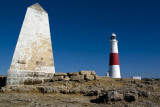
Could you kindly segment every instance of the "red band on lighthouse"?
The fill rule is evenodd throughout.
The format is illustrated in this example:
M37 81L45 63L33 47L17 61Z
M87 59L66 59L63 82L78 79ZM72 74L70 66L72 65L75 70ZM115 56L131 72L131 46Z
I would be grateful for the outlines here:
M118 53L110 53L110 63L108 64L113 65L119 65L119 58Z

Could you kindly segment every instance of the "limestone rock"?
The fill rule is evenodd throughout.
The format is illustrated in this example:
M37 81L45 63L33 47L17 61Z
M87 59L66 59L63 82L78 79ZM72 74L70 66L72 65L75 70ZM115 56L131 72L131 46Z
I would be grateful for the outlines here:
M119 101L123 100L123 94L121 94L116 91L108 91L106 94L106 100L109 101Z
M95 71L91 71L91 75L96 75L96 72Z
M79 81L84 80L84 75L78 75L76 76L71 76L70 79L72 81Z
M100 80L101 79L98 75L94 75L94 80Z
M64 76L56 76L52 78L52 82L57 81L62 81L64 78Z
M67 73L55 73L54 76L67 76Z
M33 78L31 79L29 78L24 81L24 85L29 85L38 84L42 83L42 82L41 78Z
M0 93L0 101L1 106L11 105L11 104L15 105L15 101L20 101L22 106L25 105L30 106L32 105L26 105L34 102L28 102L30 103L25 102L28 100L22 100L25 99L30 99L37 103L44 104L44 103L49 104L56 104L54 105L47 105L50 106L56 106L61 107L67 104L70 104L66 106L71 106L71 107L78 103L77 107L85 106L84 103L90 104L89 107L103 107L107 106L124 107L124 106L129 107L142 106L147 107L159 107L160 102L159 104L160 93L159 89L160 85L160 81L156 80L152 82L156 82L151 86L154 87L158 87L154 90L145 88L136 87L138 86L135 84L144 84L146 88L150 84L146 84L144 80L135 82L131 79L115 79L111 78L101 77L101 81L59 81L51 83L49 83L51 82L34 85L17 85L15 86L11 85L3 87L2 87L0 91L4 93ZM125 85L130 81L131 85ZM20 100L17 100L21 97L21 98L24 98ZM38 106L45 106L43 105L35 105ZM59 102L54 102L54 100L56 100ZM42 98L42 93L44 94ZM45 97L47 98L43 99L41 99ZM34 95L34 97L30 97Z
M80 71L80 75L91 75L91 72L93 71Z
M67 76L65 76L64 81L69 81L71 79Z
M56 76L60 82L61 81L64 79L64 76Z
M139 91L138 95L144 97L148 98L150 96L150 92L142 90L139 90Z
M67 75L70 76L74 76L72 75L76 76L80 74L77 72L68 72Z
M50 75L55 73L55 69L54 65L52 48L50 32L48 16L48 14L39 4L35 4L29 7L28 7L24 20L19 36L15 50L10 68L8 71L7 85L13 85L29 83L34 84L30 81L35 81L34 83L39 83L44 82L43 78L47 79L51 78ZM36 78L38 78L36 82Z
M102 79L97 75L96 75L95 71L82 71L78 72L74 72L62 73L55 73L54 76L55 78L50 81L51 82L55 81L59 81L59 79L57 78L55 77L59 76L64 76L64 80L63 78L64 81L69 81L69 80L73 81L77 81L90 80L95 80Z
M58 77L53 77L51 80L53 81L51 82L58 81Z
M85 80L94 80L94 75L85 75Z
M137 98L138 97L132 94L128 93L126 95L125 93L125 98L124 99L128 102L136 101Z
M129 91L124 93L124 99L128 102L136 101L137 98L138 100L138 91L134 90L129 90Z

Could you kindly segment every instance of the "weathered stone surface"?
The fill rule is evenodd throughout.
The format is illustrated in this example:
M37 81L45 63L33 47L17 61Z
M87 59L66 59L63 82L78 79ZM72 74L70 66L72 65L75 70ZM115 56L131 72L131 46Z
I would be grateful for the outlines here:
M51 82L58 81L58 77L53 77L51 80L53 81Z
M91 75L91 71L80 71L80 75Z
M60 82L61 81L64 79L64 76L56 76Z
M76 76L79 75L79 72L68 72L67 75L70 76L74 76L72 75Z
M94 80L100 80L101 79L98 75L94 75Z
M76 76L71 76L70 79L72 81L79 81L84 80L84 75L78 75Z
M96 72L95 71L91 71L91 75L96 75Z
M108 91L106 94L106 100L109 101L119 101L123 100L123 94L121 94L116 91Z
M64 76L64 80L63 78L64 81L69 81L69 80L73 81L88 80L97 80L101 78L97 75L96 75L95 71L81 71L79 72L75 72L61 73L56 73L55 72L54 77L59 76ZM52 79L50 82L52 82L52 80L54 81L58 81L58 78L54 78L56 79Z
M24 85L28 85L39 84L43 82L44 81L40 78L34 78L30 79L31 78L24 80L24 81ZM19 84L23 84L23 83L19 83Z
M47 78L48 79L43 79L43 82L49 82L51 80Z
M53 82L56 81L60 81L64 80L64 76L56 76L51 79Z
M67 76L65 76L64 81L69 81L71 79Z
M136 101L136 100L138 97L138 91L137 91L133 89L125 92L124 93L124 99L128 102Z
M17 78L19 79L15 78L7 78L7 84L10 84L15 85L20 83L18 82L23 82L22 79L23 78Z
M45 74L47 73L41 72L34 72L33 75L33 77L45 77ZM31 76L30 75L30 77L31 77Z
M84 78L85 76L85 80L94 80L94 75L85 75Z
M138 96L147 97L148 98L150 96L150 92L142 90L139 90L138 92Z
M139 98L135 95L130 93L126 93L125 96L125 98L124 99L128 102L136 101L137 98Z
M25 82L28 81L27 84L34 78L41 77L41 79L42 81L44 77L49 79L50 77L49 73L52 74L55 72L53 57L52 46L51 41L49 24L48 15L44 10L39 4L35 4L31 6L30 6L27 10L23 24L21 30L16 47L13 57L11 65L9 70L8 71L8 76L7 83L8 85L19 84L27 83ZM26 78L22 81L21 82L21 78ZM27 80L31 78L29 77L32 77L31 80Z
M46 73L48 74L47 77L52 78L54 74L55 73Z
M54 73L54 76L67 76L67 73Z
M40 92L45 93L58 92L62 92L68 90L68 87L62 86L57 86L53 87L49 86L40 86L36 87Z

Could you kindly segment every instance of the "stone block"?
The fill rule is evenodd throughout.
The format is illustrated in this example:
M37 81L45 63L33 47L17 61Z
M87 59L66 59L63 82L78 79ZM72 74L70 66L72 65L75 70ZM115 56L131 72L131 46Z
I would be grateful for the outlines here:
M138 95L129 93L126 93L124 98L125 100L125 101L129 102L136 101L138 97Z
M51 80L49 79L43 79L43 82L49 82Z
M19 83L19 78L13 78L7 77L7 85L11 84L14 85L20 84Z
M58 79L58 81L62 81L64 78L64 76L56 76Z
M116 91L108 91L106 94L106 100L109 101L119 101L123 100L123 94L121 94Z
M53 77L52 79L52 83L54 81L58 81L58 77Z
M80 71L80 75L91 75L91 71Z
M24 79L24 85L30 85L39 84L43 82L42 79L43 78L26 78L28 79Z
M67 76L65 76L64 81L69 81L71 79Z
M48 73L48 77L52 78L54 75L53 73Z
M33 77L34 73L32 72L23 71L19 72L17 70L16 74L17 72L17 77Z
M24 84L24 82L25 78L16 78L19 80L19 84Z
M79 75L79 72L68 72L67 75L70 76L74 76L72 75L76 76Z
M85 80L94 80L94 75L85 75Z
M34 73L35 72L28 72L27 78L28 77L33 77ZM21 77L23 77L22 75Z
M84 75L78 75L76 76L71 76L70 79L72 81L79 81L84 80Z
M54 76L67 76L67 73L55 73Z
M95 71L91 71L91 75L96 75L96 72Z
M60 81L64 80L64 76L54 76L52 79L52 81Z
M94 75L94 80L100 80L101 79L98 75Z
M61 81L64 79L64 76L56 76L60 82Z
M46 75L46 73L44 72L34 72L33 78L34 77L45 77Z

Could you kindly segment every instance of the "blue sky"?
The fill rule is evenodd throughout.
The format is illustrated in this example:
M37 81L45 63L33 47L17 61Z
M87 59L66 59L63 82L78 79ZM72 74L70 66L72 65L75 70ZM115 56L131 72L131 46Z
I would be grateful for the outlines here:
M0 4L0 61L0 75L7 75L7 70L9 69L14 51L20 31L23 21L27 7L35 3L38 3L48 12L49 16L50 25L52 42L55 65L56 72L76 72L82 70L95 70L97 74L103 76L108 71L109 65L109 45L110 37L113 32L117 35L119 50L120 65L121 71L121 76L126 78L127 77L136 76L160 78L160 74L160 8L160 0L16 0L3 0Z

